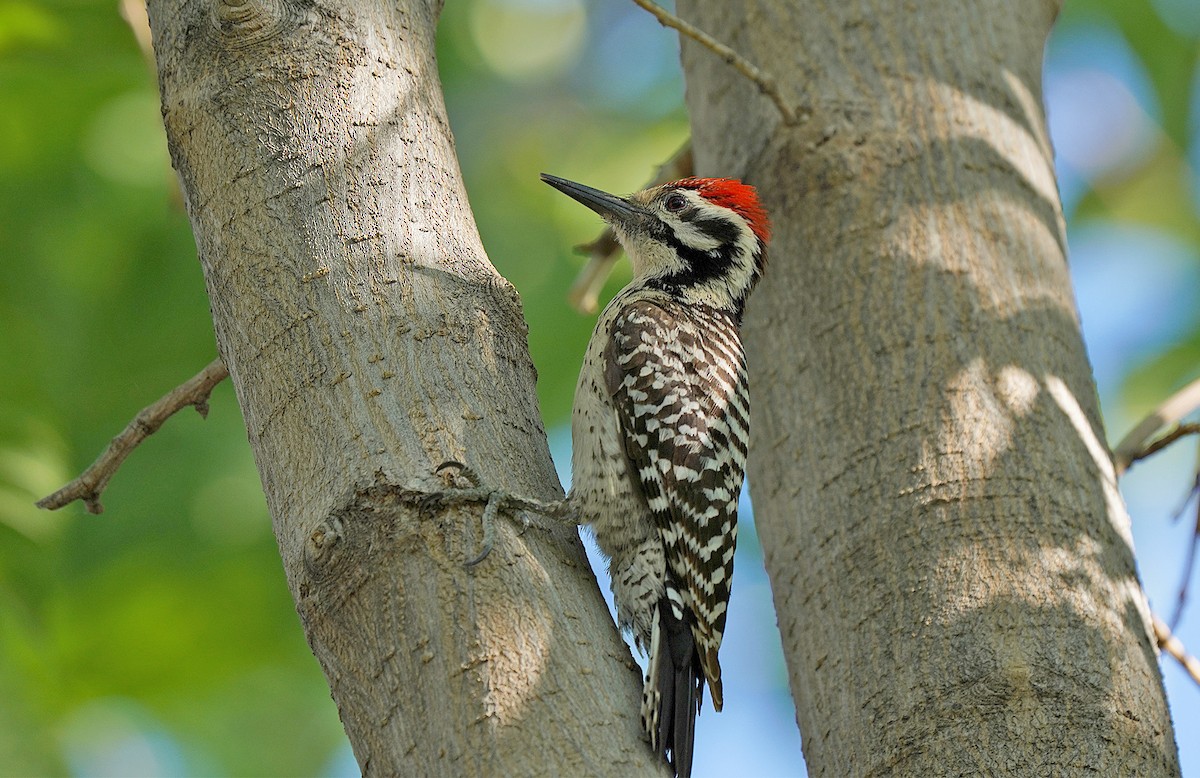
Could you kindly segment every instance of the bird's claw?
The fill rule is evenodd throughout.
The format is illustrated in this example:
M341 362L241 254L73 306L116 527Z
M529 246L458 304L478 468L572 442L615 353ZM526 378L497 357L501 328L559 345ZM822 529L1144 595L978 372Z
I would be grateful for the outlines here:
M434 468L434 474L442 480L445 488L425 495L419 499L420 510L431 512L438 509L470 502L484 502L485 507L481 521L484 535L481 552L475 557L464 562L464 567L471 568L485 560L493 548L495 539L495 519L506 497L503 493L482 487L480 478L473 468L457 460L446 460Z
M485 503L482 519L483 539L481 552L474 558L463 563L466 568L474 567L486 559L494 546L496 517L504 509L519 515L519 534L523 535L534 522L529 515L531 511L554 518L570 520L572 524L576 523L575 511L567 502L545 503L515 496L510 493L485 487L478 475L469 465L453 460L447 460L434 468L434 474L442 480L446 488L422 496L418 502L419 508L427 513L443 508L468 502ZM469 485L464 488L459 479Z
M435 492L427 493L418 500L419 508L424 512L428 513L457 504L478 500L478 475L469 466L455 460L447 460L438 465L434 470L434 474L442 481L444 488ZM469 485L465 488L458 483L460 478Z
M483 531L483 541L480 553L474 558L464 562L464 568L472 568L484 561L490 554L494 545L495 537L495 521L500 505L503 499L498 493L493 493L486 505L481 520Z

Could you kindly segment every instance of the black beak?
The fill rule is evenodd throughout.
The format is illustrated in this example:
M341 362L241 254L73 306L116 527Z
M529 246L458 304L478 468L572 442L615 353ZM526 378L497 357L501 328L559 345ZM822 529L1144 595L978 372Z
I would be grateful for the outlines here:
M628 227L634 227L643 222L648 215L647 211L623 198L571 181L543 173L541 180L581 203L597 213L607 221L620 223Z

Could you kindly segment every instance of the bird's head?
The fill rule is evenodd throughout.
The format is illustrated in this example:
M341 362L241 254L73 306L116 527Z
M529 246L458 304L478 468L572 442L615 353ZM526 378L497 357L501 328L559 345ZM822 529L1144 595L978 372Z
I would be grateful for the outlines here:
M598 213L612 227L633 264L635 283L661 290L692 304L704 304L741 316L746 299L765 269L769 222L753 187L732 179L692 177L649 188L624 198L544 173L542 180Z

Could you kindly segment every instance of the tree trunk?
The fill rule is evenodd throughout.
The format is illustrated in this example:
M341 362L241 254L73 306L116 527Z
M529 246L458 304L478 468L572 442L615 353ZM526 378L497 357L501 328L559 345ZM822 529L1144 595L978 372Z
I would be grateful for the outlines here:
M461 182L433 56L438 0L305 0L153 0L149 3L170 150L184 190L211 301L219 350L230 370L270 509L289 587L365 775L628 774L655 770L654 758L639 736L639 677L609 617L573 531L533 528L519 536L509 521L498 521L496 547L479 567L463 566L481 547L480 505L432 513L417 510L411 489L436 487L429 474L445 459L469 463L485 484L535 498L560 497L539 416L519 299L484 256Z
M750 480L811 775L1178 775L1177 755L1143 596L1134 567L1128 518L1118 494L1068 278L1063 224L1042 108L1040 80L1043 46L1058 6L1047 0L1003 2L680 2L681 12L774 75L809 118L790 128L752 84L702 47L683 41L696 166L701 174L742 175L761 189L776 226L767 276L750 303L746 335L754 406Z

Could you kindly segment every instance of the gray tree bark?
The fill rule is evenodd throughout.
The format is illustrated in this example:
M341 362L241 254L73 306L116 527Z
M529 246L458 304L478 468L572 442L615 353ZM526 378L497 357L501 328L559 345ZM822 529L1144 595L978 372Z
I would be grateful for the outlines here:
M1128 518L1116 487L1068 276L1064 229L1043 113L1040 81L1043 45L1059 6L1052 1L896 3L890 0L713 3L679 0L680 12L774 75L809 118L789 127L755 87L702 47L684 40L683 54L697 172L744 177L759 186L775 224L768 274L750 304L746 333L754 406L750 480L811 775L1179 775L1179 766L1145 602L1134 567Z
M424 516L408 490L433 487L427 476L445 459L467 462L487 485L535 498L561 497L538 412L519 299L484 256L461 180L433 56L438 0L152 0L149 4L170 151L184 190L208 289L220 353L229 367L270 509L287 579L310 643L327 677L359 763L366 775L624 775L661 770L640 737L638 675L609 618L575 534L570 529L517 531L501 520L491 557L470 571L462 564L481 548L480 505Z

